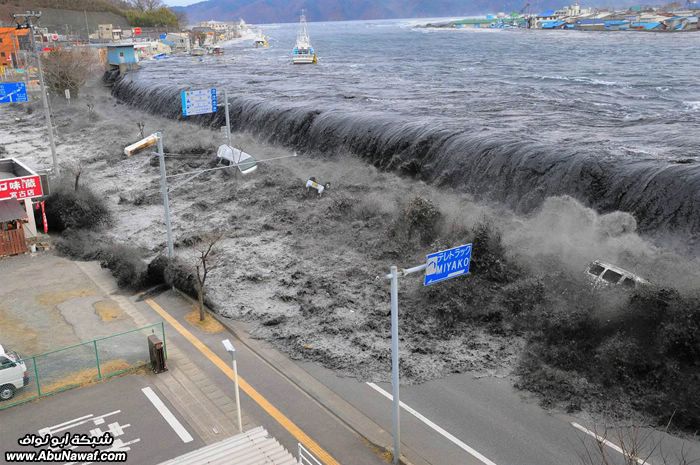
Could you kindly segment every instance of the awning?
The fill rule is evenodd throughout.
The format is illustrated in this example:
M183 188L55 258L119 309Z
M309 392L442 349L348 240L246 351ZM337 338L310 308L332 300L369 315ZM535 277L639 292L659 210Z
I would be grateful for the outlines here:
M16 220L24 219L28 219L27 213L23 207L18 200L14 199L9 199L0 201L0 223Z
M219 465L242 464L269 465L297 465L302 462L297 461L275 438L271 437L263 427L258 427L219 442L209 445L162 463L159 465ZM311 463L307 458L307 463Z

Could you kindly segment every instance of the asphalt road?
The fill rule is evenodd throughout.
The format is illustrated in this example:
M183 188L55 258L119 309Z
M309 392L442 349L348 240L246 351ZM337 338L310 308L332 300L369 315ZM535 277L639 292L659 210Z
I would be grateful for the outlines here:
M375 465L386 464L375 451L371 449L363 438L353 431L321 405L262 360L243 344L237 344L235 338L227 332L208 334L186 323L186 329L216 355L227 364L232 360L230 356L225 350L221 340L229 338L236 345L239 374L271 404L294 423L297 427L322 447L338 462L344 465ZM286 426L280 423L279 419L263 409L260 404L241 391L242 411L257 424L262 426L296 457L299 441ZM181 350L186 352L211 380L215 381L222 389L232 394L234 387L230 378L186 338L166 322L166 334L169 341L173 341ZM154 299L159 305L180 322L184 321L184 315L191 310L191 305L169 291ZM142 312L147 310L147 304L143 302L136 302Z
M596 457L597 444L590 435L571 424L577 423L592 431L596 426L586 419L545 410L513 388L511 380L492 378L477 379L470 375L456 375L414 386L402 386L401 441L425 462L436 465L585 465L600 464L600 460L589 461L585 459L588 450ZM362 438L352 431L324 406L312 398L284 375L284 367L272 368L246 345L238 343L229 333L207 334L188 326L192 334L213 352L213 356L227 362L231 360L221 344L222 339L229 338L236 342L240 375L307 434L330 453L340 464L374 464L384 463ZM390 386L382 383L372 385L349 378L340 378L331 371L310 363L297 363L303 370L342 398L387 432L391 430L391 415ZM249 396L241 395L243 411L267 428L289 451L296 452L298 440L293 434ZM639 435L651 434L652 443L662 440L662 446L655 451L645 465L662 465L661 452L672 457L679 455L682 449L691 459L700 458L700 444L693 440L685 440L644 429ZM224 389L233 389L231 379L187 339L172 328L166 328L167 337L189 353L193 361ZM192 308L170 292L157 296L156 301L179 321ZM615 448L620 441L610 433L604 449L610 465L626 465L622 455ZM601 426L597 425L597 433L602 434ZM295 363L285 358L285 365Z
M0 411L0 463L6 463L4 451L25 451L38 449L18 445L18 439L29 433L33 434L61 436L67 432L73 434L89 434L92 429L99 434L110 431L115 439L112 449L127 451L129 464L154 465L205 445L166 399L149 380L149 375L129 375L84 388L75 389L29 403ZM163 405L174 417L167 421ZM163 406L156 407L159 398ZM77 450L91 450L82 447Z
M588 449L596 458L597 443L590 435L574 427L571 423L577 423L602 437L602 427L585 420L560 413L548 412L513 388L511 380L488 377L477 379L467 373L416 385L400 387L401 402L419 415L419 419L404 407L401 411L401 441L420 453L426 461L436 465L483 465L491 463L501 465L588 465L592 462L585 460ZM310 363L302 363L303 368L387 430L391 431L391 400L386 395L391 393L391 385L380 383L376 385L385 395L370 385L351 379L338 377L331 371ZM652 454L646 465L660 465L664 463L660 456L675 457L683 451L692 459L700 459L700 443L696 440L684 440L654 431L641 430L639 436L651 435L648 444L661 444ZM604 447L610 463L626 465L622 455L610 445L619 445L617 431L608 433L607 438L612 444ZM467 450L478 453L487 460L481 460ZM683 463L672 459L671 464Z

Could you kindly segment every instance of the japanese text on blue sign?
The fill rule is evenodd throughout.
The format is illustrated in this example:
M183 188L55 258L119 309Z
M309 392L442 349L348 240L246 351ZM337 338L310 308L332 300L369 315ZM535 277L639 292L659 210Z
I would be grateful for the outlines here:
M466 244L450 249L430 254L426 256L426 266L424 281L425 286L449 279L469 273L469 268L472 249L472 244Z
M0 83L0 104L5 103L28 102L28 97L25 83L21 82L10 82L8 83Z

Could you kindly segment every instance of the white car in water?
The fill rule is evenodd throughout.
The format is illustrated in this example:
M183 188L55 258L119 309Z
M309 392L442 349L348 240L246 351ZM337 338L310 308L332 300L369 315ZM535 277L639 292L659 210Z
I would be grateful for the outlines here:
M625 288L634 289L643 285L649 285L650 282L628 271L600 260L594 260L588 267L586 271L588 277L596 287L618 285Z
M20 356L16 352L9 350L6 351L0 344L0 401L5 401L11 399L17 390L21 389L29 384L29 378L25 363L22 361Z

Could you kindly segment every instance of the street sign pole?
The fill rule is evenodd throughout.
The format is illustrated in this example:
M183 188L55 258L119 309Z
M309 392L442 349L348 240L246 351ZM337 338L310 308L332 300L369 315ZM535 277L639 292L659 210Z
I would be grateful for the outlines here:
M232 146L231 135L230 119L229 112L229 103L228 98L227 91L228 90L224 89L225 111L226 126L226 130L227 142L230 147Z
M392 386L393 406L392 413L393 451L393 463L398 465L400 457L400 407L399 384L399 358L398 335L398 271L396 266L390 266L391 286L391 334L392 378Z
M389 274L384 277L390 280L391 308L391 352L392 374L392 423L393 445L393 464L398 465L400 460L400 409L399 378L398 295L398 278L417 272L425 271L424 286L430 285L437 282L468 274L472 248L472 244L467 244L455 248L426 255L426 263L421 265L399 271L396 266L391 266Z
M162 136L161 132L157 132L156 134L161 178L161 191L163 199L165 217L168 255L169 259L174 257L174 249L171 225L168 191L167 182Z
M398 281L399 273L396 266L390 266L390 273L385 277L391 281L391 348L392 370L392 423L393 445L393 463L398 465L400 458L400 405L399 382L399 344L398 329L399 325L398 316ZM421 271L426 269L427 265L418 265L420 266L402 270L400 274L402 276Z

